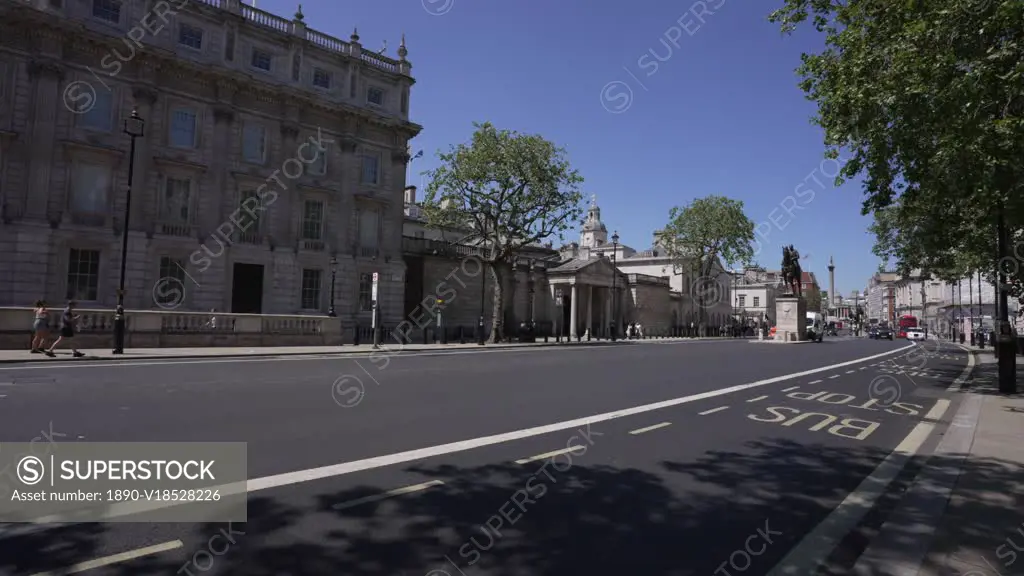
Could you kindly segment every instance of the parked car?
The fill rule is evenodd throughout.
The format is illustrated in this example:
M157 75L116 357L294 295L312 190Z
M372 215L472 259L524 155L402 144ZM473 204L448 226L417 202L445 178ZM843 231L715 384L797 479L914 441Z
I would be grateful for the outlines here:
M925 334L923 330L916 328L908 328L906 331L908 341L909 340L925 340Z

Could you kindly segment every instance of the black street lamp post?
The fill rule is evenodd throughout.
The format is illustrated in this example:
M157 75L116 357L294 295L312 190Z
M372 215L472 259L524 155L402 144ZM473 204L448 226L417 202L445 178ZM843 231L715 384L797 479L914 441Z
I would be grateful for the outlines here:
M137 109L133 108L130 117L124 120L123 127L123 133L130 135L130 146L128 182L124 215L124 221L122 225L122 243L119 286L114 321L114 345L113 354L123 354L126 328L126 320L124 310L124 301L126 268L132 185L134 174L134 163L136 147L136 139L144 135L144 127L145 121L138 114Z
M981 281L981 275L980 270L977 273L978 299L978 305L981 328L984 328L984 314ZM986 337L983 330L978 333L978 346L984 349Z
M555 323L556 329L555 333L556 343L560 343L561 341L562 326L564 322L563 299L563 293L561 288L556 288L554 298L555 298L556 316Z
M618 274L617 261L617 247L619 240L619 236L615 230L612 237L613 251L612 257L613 263L613 283L612 296L613 300L612 311L611 341L617 341L619 297L617 283Z
M479 317L477 331L477 344L481 346L485 346L485 301L487 278L487 268L484 264L484 272L481 284L481 291ZM484 257L485 263L488 256L486 242L486 218L484 224L483 233L481 236L481 242L480 249Z
M336 256L332 255L330 260L331 274L330 305L329 304L328 316L333 318L337 316L335 306L336 271L338 262Z
M536 281L535 275L536 271L536 261L531 259L529 263L529 267L528 290L530 298L530 328L532 333L534 331L535 323L535 301L534 301Z
M960 343L963 344L966 338L964 332L963 308L962 295L962 284L958 290L957 319L959 338Z

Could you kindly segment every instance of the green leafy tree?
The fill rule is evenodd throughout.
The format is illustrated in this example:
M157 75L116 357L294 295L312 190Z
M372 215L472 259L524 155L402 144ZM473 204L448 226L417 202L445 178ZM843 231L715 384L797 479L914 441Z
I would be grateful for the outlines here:
M440 167L427 172L430 179L422 206L428 224L436 228L465 231L460 242L477 244L484 247L484 259L495 287L493 300L491 342L499 341L503 335L504 286L520 253L526 248L553 236L564 237L564 232L578 225L583 215L581 184L584 180L565 158L565 151L542 137L497 129L489 123L474 123L475 130L470 142L452 146L447 153L439 153Z
M818 106L816 121L824 130L828 156L836 157L843 148L850 157L836 181L862 176L865 195L862 212L875 214L876 253L894 263L898 272L946 275L976 268L994 277L996 222L1003 221L1013 239L1024 229L1024 117L1024 3L1019 0L912 0L900 2L846 2L838 0L785 0L784 6L769 16L788 33L809 20L825 37L825 49L819 54L804 54L798 71L802 77L801 87ZM1009 284L1019 296L1024 263L1015 258L1005 268L1013 273Z
M716 265L722 260L731 265L740 263L749 264L753 258L754 224L744 213L743 202L722 196L713 195L697 199L685 206L672 208L669 214L669 222L659 234L659 241L671 258L676 272L688 273L697 277L691 284L691 296L698 300L698 315L701 333L706 331L706 300L708 288L718 284Z

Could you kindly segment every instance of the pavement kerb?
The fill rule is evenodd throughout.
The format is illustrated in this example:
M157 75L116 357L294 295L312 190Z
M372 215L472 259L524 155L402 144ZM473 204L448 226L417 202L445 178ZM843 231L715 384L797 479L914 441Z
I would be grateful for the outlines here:
M32 357L21 359L0 359L0 364L27 364L108 361L124 362L185 359L262 358L280 356L341 356L378 353L389 354L400 354L404 352L435 352L440 353L485 351L499 349L524 349L554 347L584 347L635 345L664 342L685 342L705 340L736 340L732 338L708 338L656 338L637 340L563 342L559 343L555 342L526 344L488 344L484 346L471 348L461 346L446 348L441 345L407 345L400 350L391 352L384 348L377 350L354 350L341 346L334 350L295 351L290 350L280 351L269 350L251 353L145 355L141 356L88 356L81 358L64 358Z
M961 403L946 429L936 428L932 433L941 432L942 438L924 458L922 466L894 509L856 561L850 572L854 576L931 576L932 572L925 570L924 566L938 529L942 522L966 459L970 456L971 448L981 415L980 396L970 395ZM931 521L916 543L909 548L897 535L916 523L920 523L921 509ZM958 343L952 343L975 358L970 370L965 373L960 388L961 392L970 390L967 386L980 368L977 358L980 351ZM954 454L957 461L955 467L934 468L929 466L930 458L937 454ZM951 427L954 421L960 422L957 427Z

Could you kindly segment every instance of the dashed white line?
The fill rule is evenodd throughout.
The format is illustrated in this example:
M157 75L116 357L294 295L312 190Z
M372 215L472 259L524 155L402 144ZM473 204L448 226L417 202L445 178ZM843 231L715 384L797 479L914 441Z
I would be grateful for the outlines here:
M865 367L860 367L859 370L864 370L867 368Z
M817 384L822 382L822 380L818 379L820 380L815 380L808 383L809 384Z
M799 388L799 386L793 386L783 389L782 388L782 392L787 392L795 390Z
M182 548L184 543L180 540L175 540L164 543L91 560L75 564L69 567L52 572L43 572L34 574L33 576L61 576L80 573L102 567L125 562L138 558Z
M696 394L535 427L373 457L314 468L294 471L218 486L222 495L248 494L278 487L294 485L437 456L465 451L617 419L748 390L844 367L899 353L903 348L845 362ZM115 503L107 508L95 522L180 505L178 502L162 501L142 504L138 502ZM30 521L19 534L42 532L54 528L48 524L59 523L71 525L78 523L64 516L46 516ZM12 537L7 530L1 530L0 540ZM728 406L711 411L725 410Z
M433 480L419 484L402 487L378 494L365 497L337 504L332 507L336 510L342 510L365 504L382 500L392 497L416 492L426 490L435 486L443 485L445 482L438 480Z
M854 373L854 370L850 370L846 371L847 374L851 374Z
M546 453L515 461L515 463L520 465L549 458L555 456L568 453L577 452L581 449L585 450L585 446L576 446L572 447Z
M697 413L700 415L706 415L718 412L725 410L729 408L728 406L723 406L712 409Z
M672 424L669 422L663 422L658 424L630 431L629 434L634 435L640 434L654 430L666 427Z
M754 402L766 399L770 396L764 395L761 396L755 397L747 400L748 403Z
M829 379L834 379L839 378L840 375L837 374L837 375L830 376Z

